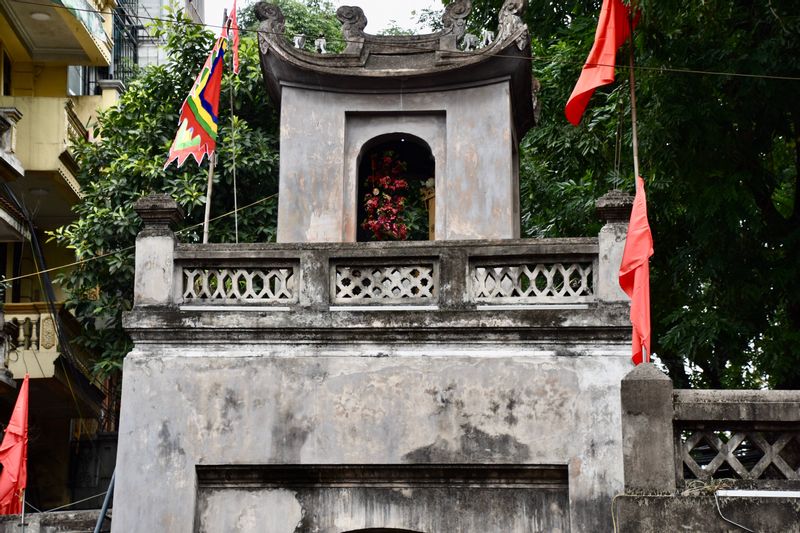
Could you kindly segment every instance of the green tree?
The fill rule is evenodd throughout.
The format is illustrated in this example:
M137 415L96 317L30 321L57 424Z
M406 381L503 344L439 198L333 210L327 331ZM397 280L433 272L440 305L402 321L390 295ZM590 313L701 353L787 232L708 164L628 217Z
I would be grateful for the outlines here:
M279 7L285 18L285 37L290 38L297 34L302 34L306 36L306 41L304 47L305 51L314 52L314 40L320 36L324 36L327 42L326 47L329 52L334 53L340 52L344 49L345 45L340 23L336 17L333 4L326 0L273 0L269 2ZM255 16L254 8L256 4L252 4L242 10L239 18L241 27L254 32L258 27L258 21Z
M792 0L715 0L691 2L641 0L643 15L635 37L636 70L642 170L647 183L650 220L656 244L652 265L653 348L678 386L730 387L768 385L800 389L800 295L795 278L800 262L800 186L800 101L796 96L800 81L661 71L661 67L793 77L800 73L800 14ZM601 1L531 2L525 16L532 33L534 73L541 82L542 121L521 143L521 188L524 230L528 236L565 236L595 233L599 224L593 216L593 200L613 185L632 190L627 70L619 69L616 83L597 91L578 129L564 119L563 108L592 44ZM470 28L493 27L501 0L474 0ZM617 156L618 138L622 145L621 158ZM627 49L619 57L625 66Z
M176 132L180 107L212 46L213 36L201 26L189 22L180 11L173 11L168 22L155 23L150 32L165 39L168 59L164 65L146 67L128 87L117 106L102 113L93 128L93 136L100 140L79 143L75 149L80 168L78 177L84 196L75 209L78 219L54 232L53 237L59 244L74 249L77 259L87 261L61 276L60 281L69 294L68 304L84 327L80 341L100 355L96 370L106 373L116 371L132 343L121 327L122 313L131 308L133 280L133 244L141 223L132 208L138 199L152 192L167 192L187 211L186 228L179 237L185 241L199 241L205 204L207 163L199 166L190 158L180 169L173 164L164 170L168 150ZM241 211L238 218L239 240L252 242L273 240L276 226L278 157L276 132L277 118L263 88L255 34L244 33L240 46L241 70L238 77L226 69L222 87L212 217L233 210L233 161L235 152L239 205L261 199L268 199ZM231 243L234 239L234 218L227 215L211 223L211 241ZM234 91L232 116L230 91Z

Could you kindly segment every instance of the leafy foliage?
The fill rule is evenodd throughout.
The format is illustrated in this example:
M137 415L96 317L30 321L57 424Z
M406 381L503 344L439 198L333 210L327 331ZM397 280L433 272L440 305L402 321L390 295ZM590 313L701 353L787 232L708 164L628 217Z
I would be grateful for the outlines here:
M702 2L640 0L643 15L634 40L641 152L656 250L652 263L653 348L678 386L738 387L764 385L800 388L800 293L795 282L800 261L800 104L797 81L664 71L662 67L781 76L800 73L800 18L793 0L706 0ZM147 68L130 87L119 108L103 114L95 131L102 141L79 147L85 201L77 208L79 220L56 233L55 239L74 248L80 258L93 258L114 250L128 249L85 264L64 279L73 294L72 306L89 331L85 342L104 351L100 369L115 368L130 345L120 326L121 312L130 307L132 278L131 246L139 226L130 206L148 191L167 191L189 211L189 224L199 221L204 201L205 172L192 166L160 170L175 129L179 106L209 49L211 36L186 23L176 14L172 24L160 27L172 55L165 66ZM562 110L593 41L601 0L531 0L525 17L532 34L534 73L541 82L542 122L522 140L520 186L525 236L594 235L600 224L594 214L594 200L614 186L633 191L627 70L620 67L616 82L597 91L578 129L565 121ZM231 209L232 133L236 132L238 180L242 198L261 198L276 192L276 118L261 88L253 33L243 38L243 75L236 80L226 75L222 101L229 102L231 86L235 87L236 119L232 122L225 108L220 133L220 169L213 210L217 214ZM323 1L278 0L287 18L287 34L326 35L331 51L340 50L341 34L330 4ZM240 240L269 240L274 234L275 203L265 202L242 212ZM474 0L469 30L477 35L482 27L495 28L501 0ZM232 240L232 221L229 216L212 225L215 240ZM245 11L239 19L254 28L254 18ZM198 238L196 228L183 238ZM437 18L433 9L421 16Z
M643 15L635 37L637 89L642 171L647 182L649 211L656 251L652 261L653 348L678 386L740 387L764 385L800 388L800 295L795 278L800 262L800 186L800 101L796 96L800 84L795 81L661 71L661 67L781 76L800 73L800 17L792 0L711 0L696 2L641 0ZM633 191L627 69L619 68L616 83L597 91L578 129L567 124L562 110L592 44L601 1L531 2L525 16L532 33L534 73L541 82L542 123L521 142L521 197L524 233L530 236L560 236L593 234L599 226L593 215L593 200L613 186ZM474 0L470 28L493 27L502 0ZM627 48L619 57L626 65Z
M269 3L279 6L285 18L285 36L290 39L297 34L302 34L306 36L304 50L314 52L314 42L317 37L324 36L327 42L326 49L331 53L341 52L345 46L344 38L341 29L341 24L336 17L333 4L326 0L273 0ZM240 16L240 26L249 30L256 30L258 26L254 11L255 4L252 4L242 10Z
M190 23L181 12L172 11L169 22L156 24L152 29L153 34L165 38L168 60L164 65L145 67L129 86L117 106L102 113L92 131L97 141L80 143L74 150L81 169L78 178L85 197L75 208L78 220L57 230L52 236L58 243L74 250L78 260L89 260L60 278L71 297L68 304L84 327L82 342L101 356L96 369L107 374L119 367L131 344L121 325L122 313L131 308L133 280L133 244L141 223L132 208L138 199L152 192L167 192L187 211L186 230L180 234L183 240L198 240L202 231L197 225L203 218L207 175L205 163L201 168L191 159L181 168L172 165L164 171L167 153L175 134L180 107L211 48L213 36L200 26ZM275 226L278 159L276 131L277 119L263 89L254 34L245 34L241 40L241 75L225 74L221 96L217 162L215 175L212 217L233 210L233 161L235 152L239 204L270 198L241 211L238 222L240 241L266 241L274 239ZM226 215L211 224L212 241L231 243L234 239L234 217ZM231 91L235 92L232 117L230 110Z

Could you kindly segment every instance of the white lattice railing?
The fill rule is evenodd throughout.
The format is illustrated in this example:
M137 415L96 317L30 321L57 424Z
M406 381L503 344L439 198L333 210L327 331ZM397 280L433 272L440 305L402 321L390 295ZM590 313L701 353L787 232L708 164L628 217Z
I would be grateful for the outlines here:
M593 267L591 262L578 262L568 263L564 262L542 263L532 261L503 265L471 265L470 278L473 299L478 302L503 304L528 303L580 303L588 301L594 298L593 279Z
M182 294L184 302L283 304L297 303L298 296L295 267L282 267L194 268L183 268L183 289Z
M434 263L420 263L418 264L388 265L335 265L333 272L333 285L332 290L333 302L337 304L397 304L434 303L437 296L436 272Z
M800 480L800 431L794 430L757 431L753 430L737 431L713 430L705 428L683 430L680 436L679 452L683 467L683 478L707 481L711 479L730 478L746 480Z

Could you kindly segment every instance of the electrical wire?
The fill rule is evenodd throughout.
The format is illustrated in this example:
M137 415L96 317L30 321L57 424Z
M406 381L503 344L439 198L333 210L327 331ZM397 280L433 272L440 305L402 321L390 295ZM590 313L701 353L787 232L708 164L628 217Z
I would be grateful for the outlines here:
M135 244L127 247L104 253L80 260L65 264L36 271L29 273L0 280L0 283L6 284L18 280L76 266L113 255L129 251L135 249ZM277 193L264 197L251 203L211 218L210 222L218 220L276 197L279 193ZM175 232L177 234L182 234L203 226L202 222L181 229Z
M737 72L733 71L718 71L684 67L634 65L634 69L659 73L665 73L733 77L782 81L800 81L800 76L777 75ZM470 53L473 56L483 54L503 58L514 58L549 63L557 62L555 57L540 57L505 54L492 54L484 49L480 49ZM183 24L222 29L224 25L199 23L189 20L177 21L156 17L140 16L136 18L153 21L177 24ZM422 52L434 52L438 50L430 47L399 43L392 43L392 48L402 48ZM590 67L602 66L609 67L616 67L616 64L594 63L589 63L565 60L559 57L559 62ZM106 15L103 11L85 8L69 8L54 3L51 7ZM273 35L286 35L282 33L256 29L239 28L241 33L251 33ZM10 0L15 3L41 6L42 4L29 0ZM333 38L329 41L345 43L356 42L361 43L361 41Z

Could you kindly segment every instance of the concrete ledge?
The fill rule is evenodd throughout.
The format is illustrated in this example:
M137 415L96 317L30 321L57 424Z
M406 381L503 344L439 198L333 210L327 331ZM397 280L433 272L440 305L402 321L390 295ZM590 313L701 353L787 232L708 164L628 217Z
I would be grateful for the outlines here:
M645 496L621 495L614 500L614 513L618 533L647 533L680 532L726 533L734 531L747 531L723 519L720 515L713 495L692 497L670 496ZM800 532L800 500L794 499L760 498L731 498L719 497L719 508L725 518L753 531L761 533L793 533Z
M93 532L99 515L99 510L87 510L83 511L63 511L44 513L26 513L24 531L28 533L46 533L65 532L74 533ZM21 517L17 515L0 516L0 533L21 533L23 529L20 524ZM109 511L101 531L106 532L110 531L111 511Z
M675 390L674 395L674 420L679 421L715 421L724 422L729 421L744 422L748 421L769 422L800 422L800 391L764 390Z

